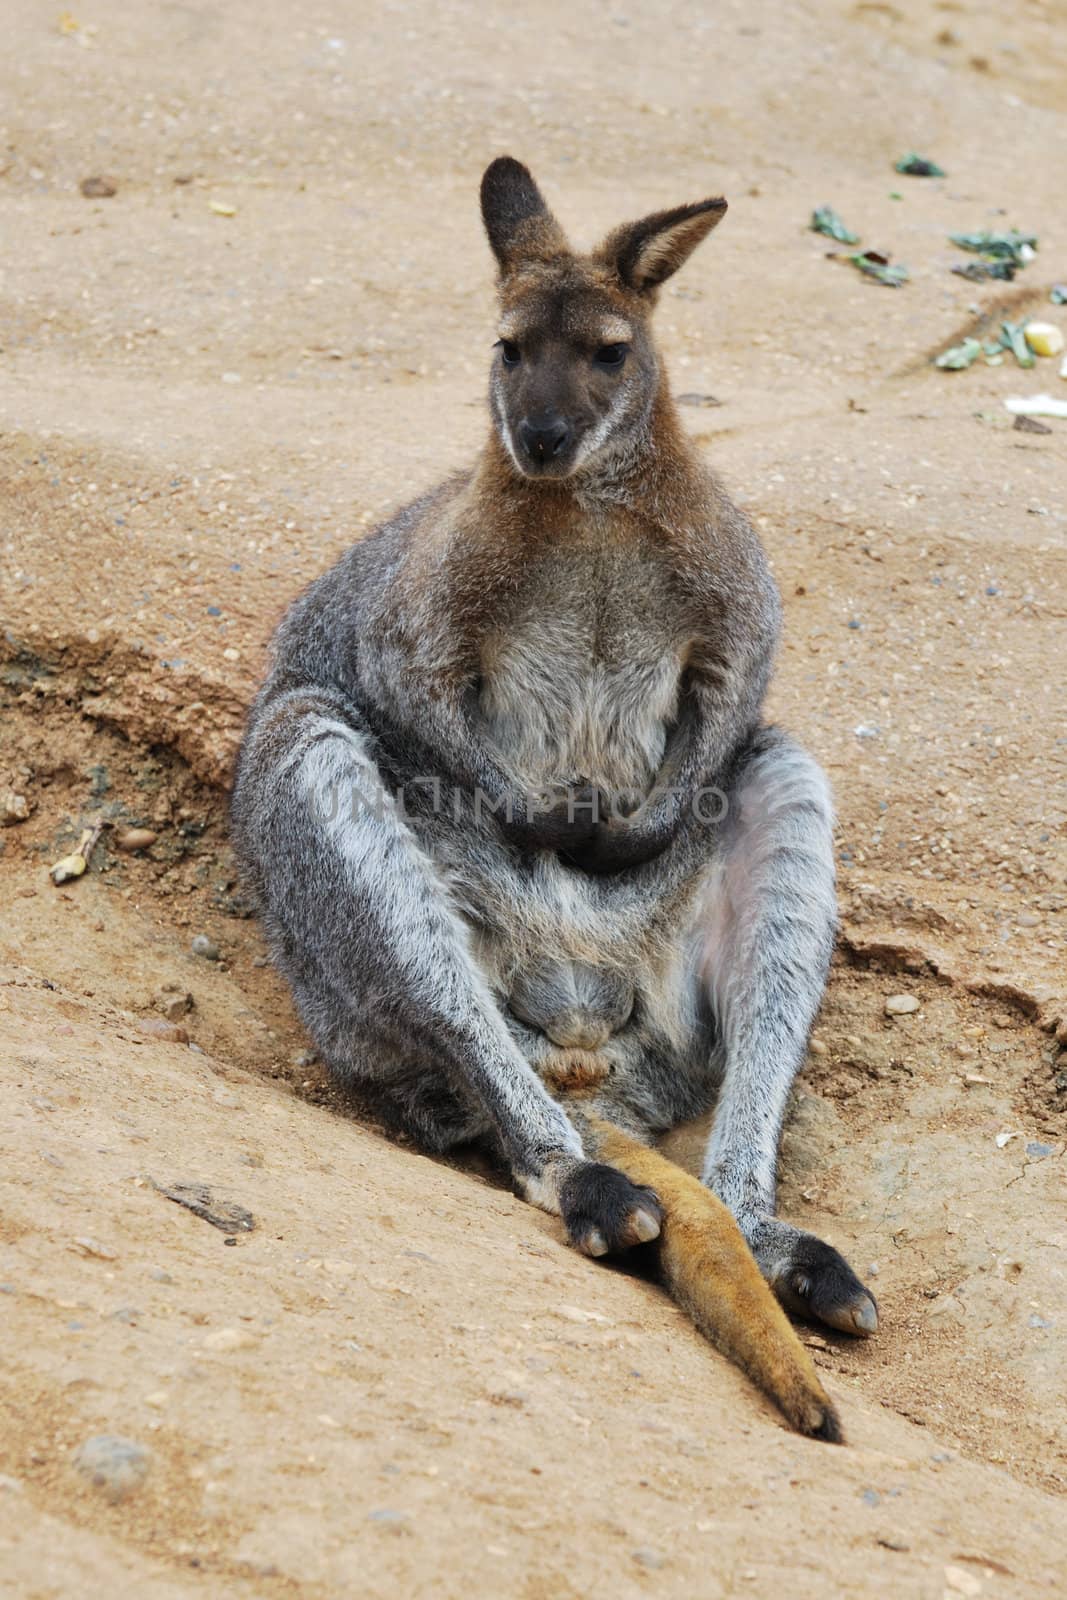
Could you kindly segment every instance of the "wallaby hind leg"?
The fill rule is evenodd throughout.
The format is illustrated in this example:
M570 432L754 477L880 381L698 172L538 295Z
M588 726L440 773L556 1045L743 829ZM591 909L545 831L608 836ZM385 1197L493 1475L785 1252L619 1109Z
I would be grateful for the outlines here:
M731 1213L702 1183L655 1151L638 1142L614 1126L595 1119L591 1123L599 1154L636 1183L654 1185L662 1208L661 1232L657 1248L664 1282L674 1298L687 1311L701 1332L772 1400L795 1429L808 1436L832 1442L843 1440L839 1420L806 1352L762 1276Z
M780 1131L791 1087L805 1054L809 1032L824 990L836 925L831 806L826 782L816 763L779 729L765 727L756 735L731 795L720 856L703 911L703 977L713 1008L723 1056L723 1081L702 1176L735 1216L765 1276L789 1311L817 1318L844 1332L867 1335L877 1330L876 1302L836 1249L775 1217L775 1179Z
M289 978L301 1013L327 1064L342 1081L376 1082L411 1133L431 1149L489 1127L526 1199L562 1215L574 1243L595 1255L655 1236L659 1226L656 1199L614 1170L586 1160L579 1134L518 1049L470 948L467 926L454 908L447 884L384 788L355 708L317 690L296 689L268 698L256 707L241 754L232 808L233 841L258 898L279 963ZM440 1128L432 1126L435 1103L444 1109Z

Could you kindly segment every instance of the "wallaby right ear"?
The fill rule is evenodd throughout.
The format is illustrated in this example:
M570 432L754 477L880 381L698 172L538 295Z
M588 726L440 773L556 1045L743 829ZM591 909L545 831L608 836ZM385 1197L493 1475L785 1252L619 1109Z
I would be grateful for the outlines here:
M481 182L481 210L490 244L503 275L507 275L524 259L547 260L568 250L568 244L562 230L549 210L529 170L514 158L503 156L494 160L487 169Z

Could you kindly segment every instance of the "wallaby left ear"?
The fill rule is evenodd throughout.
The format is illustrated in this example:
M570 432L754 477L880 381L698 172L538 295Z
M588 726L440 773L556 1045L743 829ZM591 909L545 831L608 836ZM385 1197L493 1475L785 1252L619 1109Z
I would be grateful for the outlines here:
M680 268L695 248L719 222L728 208L724 198L711 198L701 202L653 214L637 222L622 225L611 232L594 254L594 261L614 267L625 286L639 292L654 289Z

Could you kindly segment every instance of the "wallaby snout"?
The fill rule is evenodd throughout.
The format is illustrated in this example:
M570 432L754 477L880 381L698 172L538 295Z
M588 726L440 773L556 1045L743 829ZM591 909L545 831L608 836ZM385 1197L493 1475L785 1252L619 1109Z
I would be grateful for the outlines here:
M526 456L536 466L540 466L563 455L571 444L576 430L559 414L541 413L533 417L521 419L517 430L520 444Z

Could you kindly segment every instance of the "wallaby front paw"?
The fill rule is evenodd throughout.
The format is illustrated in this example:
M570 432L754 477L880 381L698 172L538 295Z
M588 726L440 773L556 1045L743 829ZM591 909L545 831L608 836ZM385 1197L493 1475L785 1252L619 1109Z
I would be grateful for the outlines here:
M563 790L554 798L549 794L542 796L540 805L531 805L526 813L513 821L503 823L505 835L522 848L561 851L581 848L596 835L603 802L598 790L587 784Z
M583 1162L576 1167L561 1184L559 1196L560 1211L572 1243L591 1256L599 1256L653 1240L659 1235L663 1209L651 1188L635 1184L617 1169L603 1163Z
M785 1308L793 1315L821 1321L839 1331L867 1338L878 1330L878 1308L874 1298L838 1251L815 1236L773 1219L759 1226L751 1243L758 1265Z
M609 875L640 865L662 853L670 841L669 835L649 829L641 829L625 820L617 822L613 820L600 825L589 839L582 844L561 849L560 854L567 864L592 875Z

